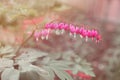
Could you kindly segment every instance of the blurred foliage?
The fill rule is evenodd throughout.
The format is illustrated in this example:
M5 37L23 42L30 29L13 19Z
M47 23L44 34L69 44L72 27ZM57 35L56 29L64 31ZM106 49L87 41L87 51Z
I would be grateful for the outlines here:
M1 26L6 26L4 27L10 26L14 26L15 24L15 27L18 23L16 22L18 21L22 18L20 17L27 16L33 16L37 15L36 9L35 11L34 9L29 7L28 5L20 4L14 3L16 4L4 4L0 3L0 14L1 18L0 16L0 22Z
M108 80L114 80L112 79L117 80L119 80L120 78L119 74L120 76L120 37L119 33L120 35L120 30L119 25L117 26L113 26L117 28L116 29L115 32L114 30L111 37L109 38L111 39L110 46L104 53L105 54L103 58L103 62L106 62L104 63L105 65L105 71L107 75Z
M19 26L19 21L24 19L25 18L32 18L38 16L44 16L46 14L50 13L50 11L58 11L66 9L64 5L63 5L59 2L56 0L33 0L35 1L31 0L26 0L28 1L22 0L10 0L7 2L3 0L3 1L0 2L0 24L2 27L6 27L9 26L14 27Z

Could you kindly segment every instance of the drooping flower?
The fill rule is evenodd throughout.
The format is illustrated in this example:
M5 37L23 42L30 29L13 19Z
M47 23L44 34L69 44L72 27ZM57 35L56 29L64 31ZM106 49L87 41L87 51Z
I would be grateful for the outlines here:
M41 37L41 39L46 39L47 41L48 37L48 36L50 32L51 31L47 29L43 29L40 33Z
M96 39L97 42L101 40L101 36L98 32L97 30L93 29L91 30L83 28L85 27L80 27L72 25L73 24L59 23L48 23L45 25L45 29L57 30L55 31L59 32L57 31L61 32L59 31L63 32L61 31L67 31L71 34L69 35L74 35L72 36L76 37L76 34L80 35L81 38L86 38L86 42L88 38Z
M35 37L36 41L38 41L40 36L40 31L35 31L33 36Z
M69 36L73 36L75 39L78 34L81 38L85 38L85 39L87 42L89 37L90 39L95 40L97 41L95 42L99 42L101 40L101 36L97 30L93 29L92 30L88 29L86 29L83 25L82 27L76 26L72 24L62 23L64 22L59 23L55 22L57 23L54 22L50 22L52 23L48 23L45 25L45 29L41 30L42 31L37 30L35 31L34 36L34 37L36 40L37 41L38 41L40 37L42 40L45 39L47 40L49 35L51 32L55 32L57 36L58 35L65 33L63 32L67 32L71 35Z
M33 34L33 38L34 37L36 41L38 41L40 37L42 40L45 39L47 40L49 35L50 31L49 29L44 29L40 31L36 30ZM33 32L28 32L29 35L31 35L32 33Z

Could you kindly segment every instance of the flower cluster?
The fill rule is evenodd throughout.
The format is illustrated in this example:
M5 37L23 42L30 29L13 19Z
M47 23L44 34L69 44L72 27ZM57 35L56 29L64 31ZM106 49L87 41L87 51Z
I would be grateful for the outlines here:
M80 27L72 25L73 24L59 23L48 23L45 25L45 29L44 29L41 31L36 31L34 34L35 39L38 41L38 40L41 36L41 39L48 39L49 33L52 31L56 31L54 32L58 35L62 34L66 31L67 33L68 31L71 37L73 35L75 39L76 35L78 35L82 38L85 38L87 42L88 38L91 38L93 41L95 38L96 42L99 42L101 40L101 36L98 32L97 30L93 29L91 30L83 28L85 27Z
M92 77L91 76L86 74L82 72L78 72L77 74L73 74L71 70L66 70L66 72L75 78L76 77L87 80L90 80Z
M46 39L44 38L48 39L49 31L50 30L44 29L41 31L35 31L34 36L38 42L39 37L41 37L41 39Z
M79 34L82 39L83 37L87 39L86 40L89 38L90 38L94 39L95 37L96 41L102 40L101 39L101 37L97 30L93 29L93 30L84 29L86 28L82 27L81 28L77 26L71 25L73 24L59 23L50 23L46 24L45 28L48 29L53 29L59 31L61 31L62 34L64 31L69 31L70 33L70 35L74 35L75 38L77 33L78 34L78 36Z

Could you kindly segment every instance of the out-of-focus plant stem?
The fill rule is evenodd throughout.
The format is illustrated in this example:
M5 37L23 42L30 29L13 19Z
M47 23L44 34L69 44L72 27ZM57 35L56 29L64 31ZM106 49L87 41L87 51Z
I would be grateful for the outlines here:
M37 29L37 25L33 22L35 21L32 22L35 24L35 29L33 29L32 34L27 38L23 41L15 53L16 54L20 55L19 54L19 52L22 47L31 39L34 34L36 29Z
M25 45L25 43L29 41L29 39L33 36L36 29L34 29L32 33L28 38L24 40L15 53L15 54L19 54L18 53L23 46Z

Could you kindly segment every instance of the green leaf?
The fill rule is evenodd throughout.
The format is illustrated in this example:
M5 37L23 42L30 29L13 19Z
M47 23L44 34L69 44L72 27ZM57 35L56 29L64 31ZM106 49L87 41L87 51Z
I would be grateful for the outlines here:
M54 80L55 76L55 74L53 70L47 66L43 68L47 69L45 70L48 71L50 79L50 80Z
M73 63L69 62L63 61L52 61L50 65L51 66L53 66L54 68L54 66L62 70L67 70L72 68L68 66Z
M19 80L19 78L20 74L19 76L20 72L17 70L12 68L8 68L4 70L1 75L1 80Z
M67 73L66 72L55 67L51 67L52 69L61 80L73 80L71 76Z
M14 52L14 48L8 45L4 47L1 47L0 50L0 54L9 54L13 52Z
M93 69L90 64L91 63L89 63L86 61L81 59L77 59L75 65L74 63L73 72L75 74L80 71L81 72L82 72L88 75L95 77L95 75L93 71Z
M61 80L73 80L71 76L66 72L63 70L69 70L67 69L71 70L71 68L69 66L70 63L68 61L68 63L65 61L49 61L49 63L48 64L44 66L44 70L45 68L49 73L51 77L51 80L53 80L56 74Z
M25 48L21 50L23 50L23 53L19 56L15 58L16 62L21 61L19 60L24 60L26 62L33 62L37 60L38 58L43 57L47 55L48 54L37 50L36 50L29 48Z

